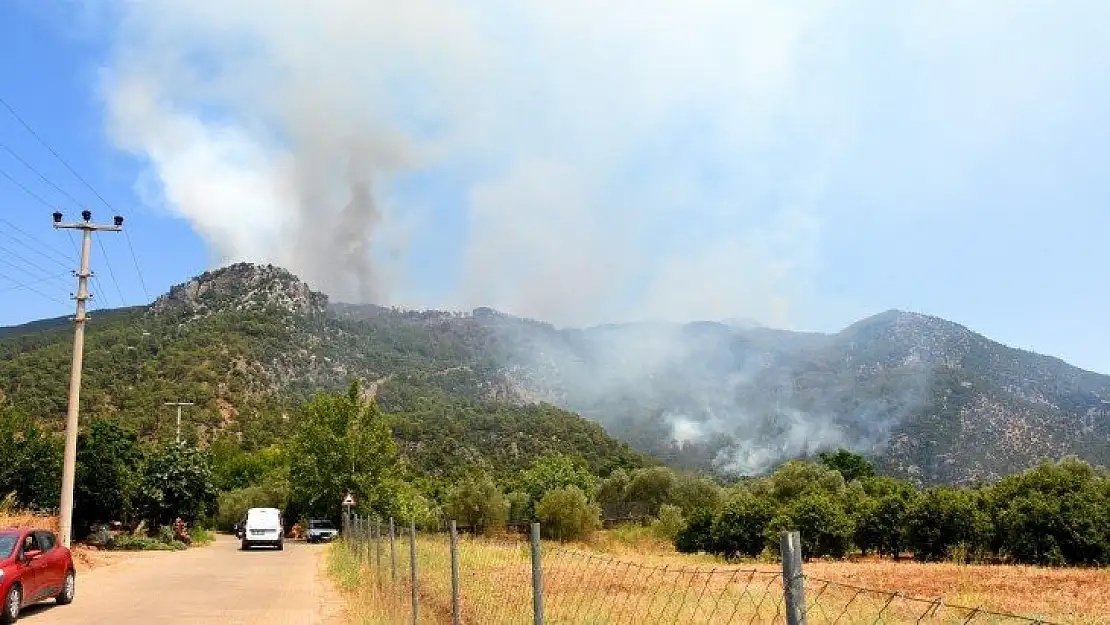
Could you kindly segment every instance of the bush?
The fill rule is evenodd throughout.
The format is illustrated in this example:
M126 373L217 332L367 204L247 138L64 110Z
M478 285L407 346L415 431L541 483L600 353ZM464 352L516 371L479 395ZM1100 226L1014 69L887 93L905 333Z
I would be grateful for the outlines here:
M448 512L459 524L472 528L477 533L489 533L504 529L509 512L509 505L501 490L489 476L483 475L464 480L451 490L448 500Z
M669 542L673 542L675 538L685 525L681 509L676 506L665 504L660 507L659 516L652 524L652 532L658 538Z
M111 549L117 550L134 551L162 551L183 550L187 548L183 543L176 541L165 542L159 539L124 534L115 537L111 544Z
M536 506L536 512L546 537L564 541L587 539L600 525L601 512L599 507L588 500L585 493L574 485L569 487L548 491Z
M767 497L743 493L730 500L712 523L710 551L727 559L731 559L741 556L756 557L761 554L767 541L765 537L767 528L775 514L775 503Z
M712 531L714 520L714 514L708 510L699 510L685 523L683 528L676 535L674 541L675 549L681 553L711 553L715 551L713 546Z

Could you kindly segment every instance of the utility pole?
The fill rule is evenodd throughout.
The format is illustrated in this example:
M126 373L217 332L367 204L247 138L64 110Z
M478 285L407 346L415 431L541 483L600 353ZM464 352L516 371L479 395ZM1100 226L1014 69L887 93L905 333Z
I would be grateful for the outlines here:
M176 431L176 443L180 445L181 439L181 426L182 406L191 406L196 405L192 402L167 402L163 405L170 406L177 406Z
M74 229L82 231L82 245L79 271L75 274L78 279L78 289L74 297L76 301L75 330L73 351L71 365L60 503L59 528L63 545L69 547L71 543L76 456L79 421L79 402L83 362L84 330L87 319L86 302L91 296L88 289L88 278L92 275L89 269L89 261L93 233L103 231L118 232L122 230L123 218L118 215L114 216L113 225L99 225L90 223L93 216L88 209L81 212L82 222L62 223L63 213L56 211L52 214L55 229Z

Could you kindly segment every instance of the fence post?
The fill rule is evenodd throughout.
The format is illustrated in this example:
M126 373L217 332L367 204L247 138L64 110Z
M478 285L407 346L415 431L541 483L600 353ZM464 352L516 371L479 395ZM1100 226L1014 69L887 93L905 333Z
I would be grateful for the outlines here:
M411 589L411 599L413 624L417 625L419 613L418 586L418 582L417 561L416 557L417 551L415 542L416 538L415 521L411 519L409 528L410 542L410 567Z
M395 527L394 518L390 516L389 523L389 537L390 553L391 575L391 580L394 585L397 577L396 562L395 535Z
M802 552L799 532L794 531L780 533L780 551L783 569L784 596L787 625L806 625L806 609L804 585L804 578L802 568Z
M380 585L385 573L382 569L382 524L380 518L375 517L375 534L376 538L375 543L375 566L379 584Z
M450 527L451 572L452 580L452 621L453 625L460 625L461 617L459 578L459 563L458 544L457 525L455 520L450 520Z
M531 552L534 625L542 625L544 620L543 601L542 574L541 559L540 526L539 522L533 522L531 526Z

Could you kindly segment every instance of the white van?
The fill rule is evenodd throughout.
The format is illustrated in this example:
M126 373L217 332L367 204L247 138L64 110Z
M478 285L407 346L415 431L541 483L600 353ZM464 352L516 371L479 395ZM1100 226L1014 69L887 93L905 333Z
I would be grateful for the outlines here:
M241 531L241 549L246 550L257 545L268 545L283 549L283 525L281 511L275 508L251 508L247 512Z

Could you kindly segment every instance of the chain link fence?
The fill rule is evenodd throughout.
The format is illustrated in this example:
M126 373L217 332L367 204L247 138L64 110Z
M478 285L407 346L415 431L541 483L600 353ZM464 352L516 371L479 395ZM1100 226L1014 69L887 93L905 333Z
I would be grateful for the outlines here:
M807 576L803 573L797 532L784 534L781 543L782 567L700 566L653 565L584 551L556 543L540 543L538 523L531 526L531 536L479 537L459 533L453 522L444 532L421 532L413 525L354 516L344 521L344 547L353 551L361 566L363 583L373 587L361 597L376 602L393 623L508 624L755 624L820 625L836 623L1025 624L1053 625L1051 621L948 604L941 598L921 598Z

